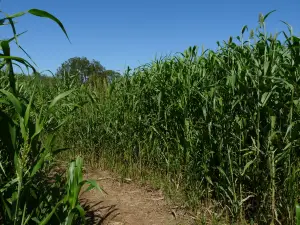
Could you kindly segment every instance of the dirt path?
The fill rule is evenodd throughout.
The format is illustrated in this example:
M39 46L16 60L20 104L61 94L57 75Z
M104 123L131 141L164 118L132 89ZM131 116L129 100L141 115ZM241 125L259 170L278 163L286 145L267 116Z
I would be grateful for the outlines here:
M111 173L106 171L96 170L91 170L85 173L87 178L97 180L99 186L105 190L107 194L93 190L82 195L82 199L88 203L96 214L101 217L101 224L108 225L181 225L193 225L191 217L183 213L182 211L174 209L167 204L161 191L151 189L146 187L142 187L129 180L123 182Z

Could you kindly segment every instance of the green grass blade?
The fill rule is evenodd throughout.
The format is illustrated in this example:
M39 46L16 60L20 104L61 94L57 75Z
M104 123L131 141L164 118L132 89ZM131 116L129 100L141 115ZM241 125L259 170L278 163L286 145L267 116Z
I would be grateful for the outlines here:
M33 101L34 93L33 93L30 99L30 101L26 108L25 114L24 117L24 126L27 128L28 123L30 115L31 106Z
M298 204L296 204L296 224L299 225L300 225L300 205Z
M49 109L53 108L59 100L60 100L71 94L74 90L71 90L67 91L63 93L60 94L53 99L49 106Z
M56 207L53 207L52 211L38 224L40 225L44 225L48 224L48 223L58 207L62 202L61 200L60 202L59 202L54 206Z
M1 58L4 59L8 59L16 61L22 64L28 68L31 68L35 74L36 70L35 67L32 65L26 60L20 57L12 56L8 56L0 55L0 60Z
M264 16L263 21L265 22L269 15L276 11L277 10L273 10L271 11Z
M36 16L47 18L52 20L58 24L66 36L69 41L70 41L70 40L66 31L63 25L60 20L59 21L56 17L49 13L45 11L37 9L31 9L27 11L29 12L29 13Z
M83 192L87 192L93 189L97 189L98 191L106 193L103 189L101 189L95 180L86 180L82 181L82 184L87 184L85 183L89 184L89 187Z
M15 109L17 113L21 116L23 116L23 108L21 102L10 92L3 89L1 89L0 92L1 92L6 95L6 96L10 102L11 102Z

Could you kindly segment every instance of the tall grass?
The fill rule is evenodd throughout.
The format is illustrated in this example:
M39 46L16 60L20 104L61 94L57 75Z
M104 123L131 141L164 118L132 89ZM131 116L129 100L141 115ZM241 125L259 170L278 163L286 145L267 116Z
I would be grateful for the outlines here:
M300 170L299 140L300 130L300 95L299 91L300 77L300 38L294 35L291 26L284 22L288 30L273 34L268 34L265 22L269 15L260 15L257 29L248 31L248 27L244 26L236 39L230 38L222 43L218 42L218 49L199 52L197 47L190 47L184 53L159 59L134 70L128 70L123 77L116 79L110 84L105 80L94 77L90 83L82 84L76 80L76 74L67 74L63 77L16 77L18 89L27 100L34 94L34 105L43 111L42 115L48 115L46 110L49 102L61 93L67 98L60 100L60 106L51 111L51 117L46 124L50 126L45 131L50 132L68 118L68 122L64 124L53 146L69 147L78 151L67 152L73 156L80 153L93 164L104 160L112 168L116 168L148 178L156 176L161 178L174 189L170 193L181 192L185 205L195 209L213 208L219 215L213 215L214 220L224 219L231 224L242 224L248 222L260 224L299 224ZM12 87L8 79L6 87ZM29 105L25 100L25 109ZM36 86L34 90L28 86Z
M17 77L14 71L14 65L18 63L30 68L36 73L34 66L23 58L12 56L10 50L10 45L14 40L18 47L23 50L17 41L20 35L16 33L15 19L27 13L37 16L49 18L58 24L67 36L63 26L57 18L47 12L36 9L32 9L26 12L22 12L12 15L8 15L0 20L0 26L11 26L13 33L13 38L1 40L0 69L1 88L0 93L0 224L23 224L84 224L86 220L85 211L79 201L79 194L84 184L89 184L88 190L95 188L100 189L94 181L82 179L82 161L80 157L70 162L66 178L61 174L55 173L53 161L55 155L66 149L57 148L56 138L59 133L59 128L67 121L65 117L56 118L57 113L63 106L58 107L59 102L71 95L76 90L68 90L59 94L60 89L56 91L54 96L49 95L42 101L36 101L35 96L43 97L40 86L30 81L38 79L38 75L26 78L26 82L20 82L23 77ZM74 103L68 102L64 104L72 110L63 110L66 114L75 109Z
M158 174L185 194L186 205L193 207L218 205L229 222L239 224L250 221L260 224L296 224L295 203L299 198L299 170L300 162L299 147L300 95L299 91L300 77L300 57L299 38L293 34L291 26L286 23L288 32L271 34L267 33L265 21L269 14L265 16L260 15L258 28L247 33L248 27L244 27L235 41L231 36L228 41L218 43L218 51L207 50L199 53L197 47L191 47L181 54L156 60L132 71L128 70L123 77L114 81L108 88L107 92L102 88L82 86L81 99L89 102L79 111L65 129L61 143L75 146L83 154L96 160L107 159L112 167L121 164L128 171L137 170L143 177Z

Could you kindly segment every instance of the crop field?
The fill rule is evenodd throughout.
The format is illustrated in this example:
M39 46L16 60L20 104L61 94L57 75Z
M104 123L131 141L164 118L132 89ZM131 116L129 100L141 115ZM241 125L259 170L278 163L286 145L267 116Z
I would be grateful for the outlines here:
M198 213L199 224L300 224L300 112L300 38L294 35L291 26L286 23L286 30L279 33L268 33L265 22L270 14L260 15L257 28L252 30L245 25L237 38L229 37L228 41L219 42L217 51L189 47L182 53L156 59L133 70L129 69L123 74L113 79L106 75L92 76L83 82L78 76L67 71L61 76L45 76L34 71L30 75L14 73L15 63L23 64L32 70L34 66L30 61L14 56L10 51L10 42L22 42L14 26L14 20L24 14L14 14L1 20L1 26L12 26L12 39L1 40L0 138L0 224L81 224L86 220L85 211L78 198L84 183L89 189L102 189L92 180L83 180L82 162L94 167L102 165L121 174L129 174L139 179L149 181L163 189L172 201L179 203L187 209ZM70 159L65 175L48 177L58 159ZM62 23L55 17L44 11L33 9L25 13L50 19L59 25L63 32L67 35Z

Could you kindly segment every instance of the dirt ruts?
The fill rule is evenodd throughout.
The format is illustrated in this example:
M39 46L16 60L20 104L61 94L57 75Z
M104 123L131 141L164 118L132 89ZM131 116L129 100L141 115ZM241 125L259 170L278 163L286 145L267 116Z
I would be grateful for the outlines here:
M100 187L102 187L106 193L100 193L96 190L94 190L81 194L81 199L84 203L86 208L89 208L89 213L91 224L118 225L188 225L195 224L190 216L182 211L177 209L167 204L163 194L160 190L154 190L149 187L143 187L134 182L129 179L123 179L123 182L115 175L110 172L99 169L95 170L86 170L85 177L89 179L93 179L97 181Z

